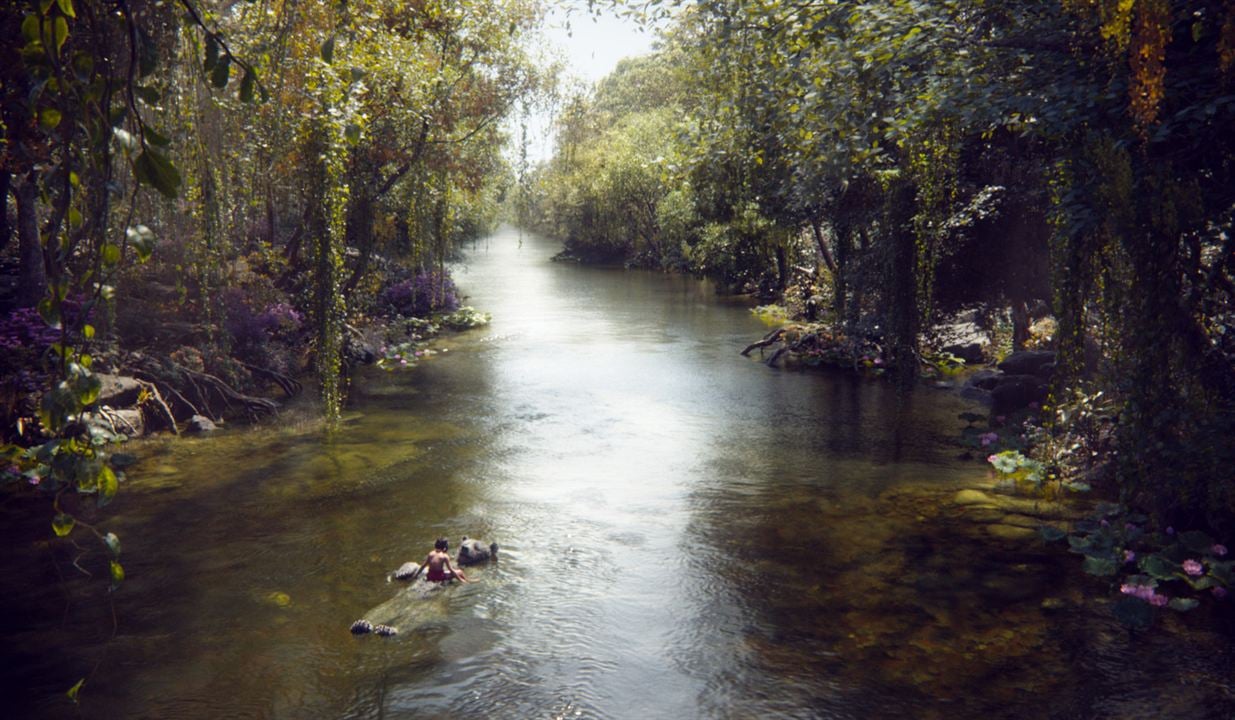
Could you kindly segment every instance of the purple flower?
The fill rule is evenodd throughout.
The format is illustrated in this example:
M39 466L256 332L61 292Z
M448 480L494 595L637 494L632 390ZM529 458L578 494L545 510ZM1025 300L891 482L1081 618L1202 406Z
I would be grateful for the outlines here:
M1182 567L1187 574L1191 576L1198 576L1203 574L1204 570L1201 563L1193 559L1189 559L1182 562Z
M1226 597L1228 593L1225 587L1220 586L1216 586L1212 588L1211 593L1215 598L1222 599Z
M996 416L995 421L1000 424L1006 423L1006 419L1007 419L1005 415L998 415L1000 416Z
M1163 607L1168 604L1169 600L1168 596L1156 594L1151 592L1148 602L1153 606L1158 607Z
M1227 555L1228 549L1225 545L1219 544L1214 544L1211 548L1211 553L1217 556L1221 557Z
M989 432L980 435L979 437L982 447L985 447L1000 440L998 434L993 432Z
M1027 406L1028 409L1034 411L1038 410L1040 407L1039 403L1035 402L1030 402Z
M1169 526L1165 529L1165 533L1168 535L1174 535L1176 530L1172 527L1174 526Z
M1129 549L1125 549L1123 553L1124 561L1126 563L1134 562L1137 556L1135 552Z
M1101 527L1109 527L1109 521L1105 518L1099 521L1101 522L1099 523Z
M882 365L883 363L883 359L881 358L874 358L876 359L872 362L876 365Z

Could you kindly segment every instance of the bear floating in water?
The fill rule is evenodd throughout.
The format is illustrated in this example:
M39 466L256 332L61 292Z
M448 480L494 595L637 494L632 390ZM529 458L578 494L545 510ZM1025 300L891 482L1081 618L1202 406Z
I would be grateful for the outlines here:
M479 541L463 536L457 558L457 563L461 566L475 565L492 560L496 561L499 547L496 543L491 543L487 548Z

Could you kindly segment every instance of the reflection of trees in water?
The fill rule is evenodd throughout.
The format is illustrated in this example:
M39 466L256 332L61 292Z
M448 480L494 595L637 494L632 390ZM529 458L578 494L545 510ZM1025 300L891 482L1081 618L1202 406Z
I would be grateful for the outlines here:
M782 432L777 423L735 426L731 437L718 437L706 475L712 480L691 493L692 519L688 534L701 550L689 559L683 589L697 613L683 620L677 661L717 693L700 700L720 713L760 713L806 707L847 717L977 717L1044 718L1062 707L1084 716L1129 693L1125 670L1144 659L1136 644L1114 627L1103 607L1081 606L1089 582L1066 556L1033 540L997 541L950 503L965 473L978 483L981 469L933 462L949 453L928 430L953 416L928 394L904 402L884 386L819 381L805 394L798 383L787 383L769 398L796 423ZM1232 704L1218 685L1186 705L1202 713ZM1101 653L1106 666L1080 676L1066 670L1077 653ZM1167 694L1186 674L1176 668L1142 681ZM1211 658L1201 675L1219 678L1222 661ZM803 421L810 406L826 409L813 426ZM1041 605L1047 597L1062 599L1063 608L1052 613ZM1205 642L1221 648L1212 635Z

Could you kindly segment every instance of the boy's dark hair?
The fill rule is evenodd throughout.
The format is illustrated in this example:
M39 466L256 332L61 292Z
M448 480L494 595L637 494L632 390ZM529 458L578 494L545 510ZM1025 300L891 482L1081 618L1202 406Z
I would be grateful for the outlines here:
M436 550L445 551L448 549L448 540L444 537L439 537L435 542L434 546Z

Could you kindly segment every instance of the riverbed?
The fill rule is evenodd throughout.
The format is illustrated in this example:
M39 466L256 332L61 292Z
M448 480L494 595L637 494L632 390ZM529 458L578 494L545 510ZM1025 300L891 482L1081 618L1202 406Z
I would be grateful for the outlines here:
M37 542L5 562L5 683L21 717L75 717L62 692L83 675L80 716L90 718L1078 718L1235 717L1230 643L1203 613L1186 620L1165 614L1152 632L1132 637L1109 618L1098 581L1081 576L1075 560L1033 538L995 538L947 502L960 489L990 485L984 464L957 459L958 413L974 408L933 388L904 395L878 379L772 369L737 352L765 330L744 300L720 297L708 283L687 277L549 262L557 248L543 238L506 227L473 247L454 272L467 303L494 315L491 325L440 339L438 353L407 372L364 371L354 378L342 427L327 435L305 410L271 426L230 429L209 438L146 442L104 528L122 536L127 579L109 606L65 565L66 549ZM409 614L396 637L352 636L348 625L402 590L386 574L405 561L422 558L438 535L499 542L501 559Z

